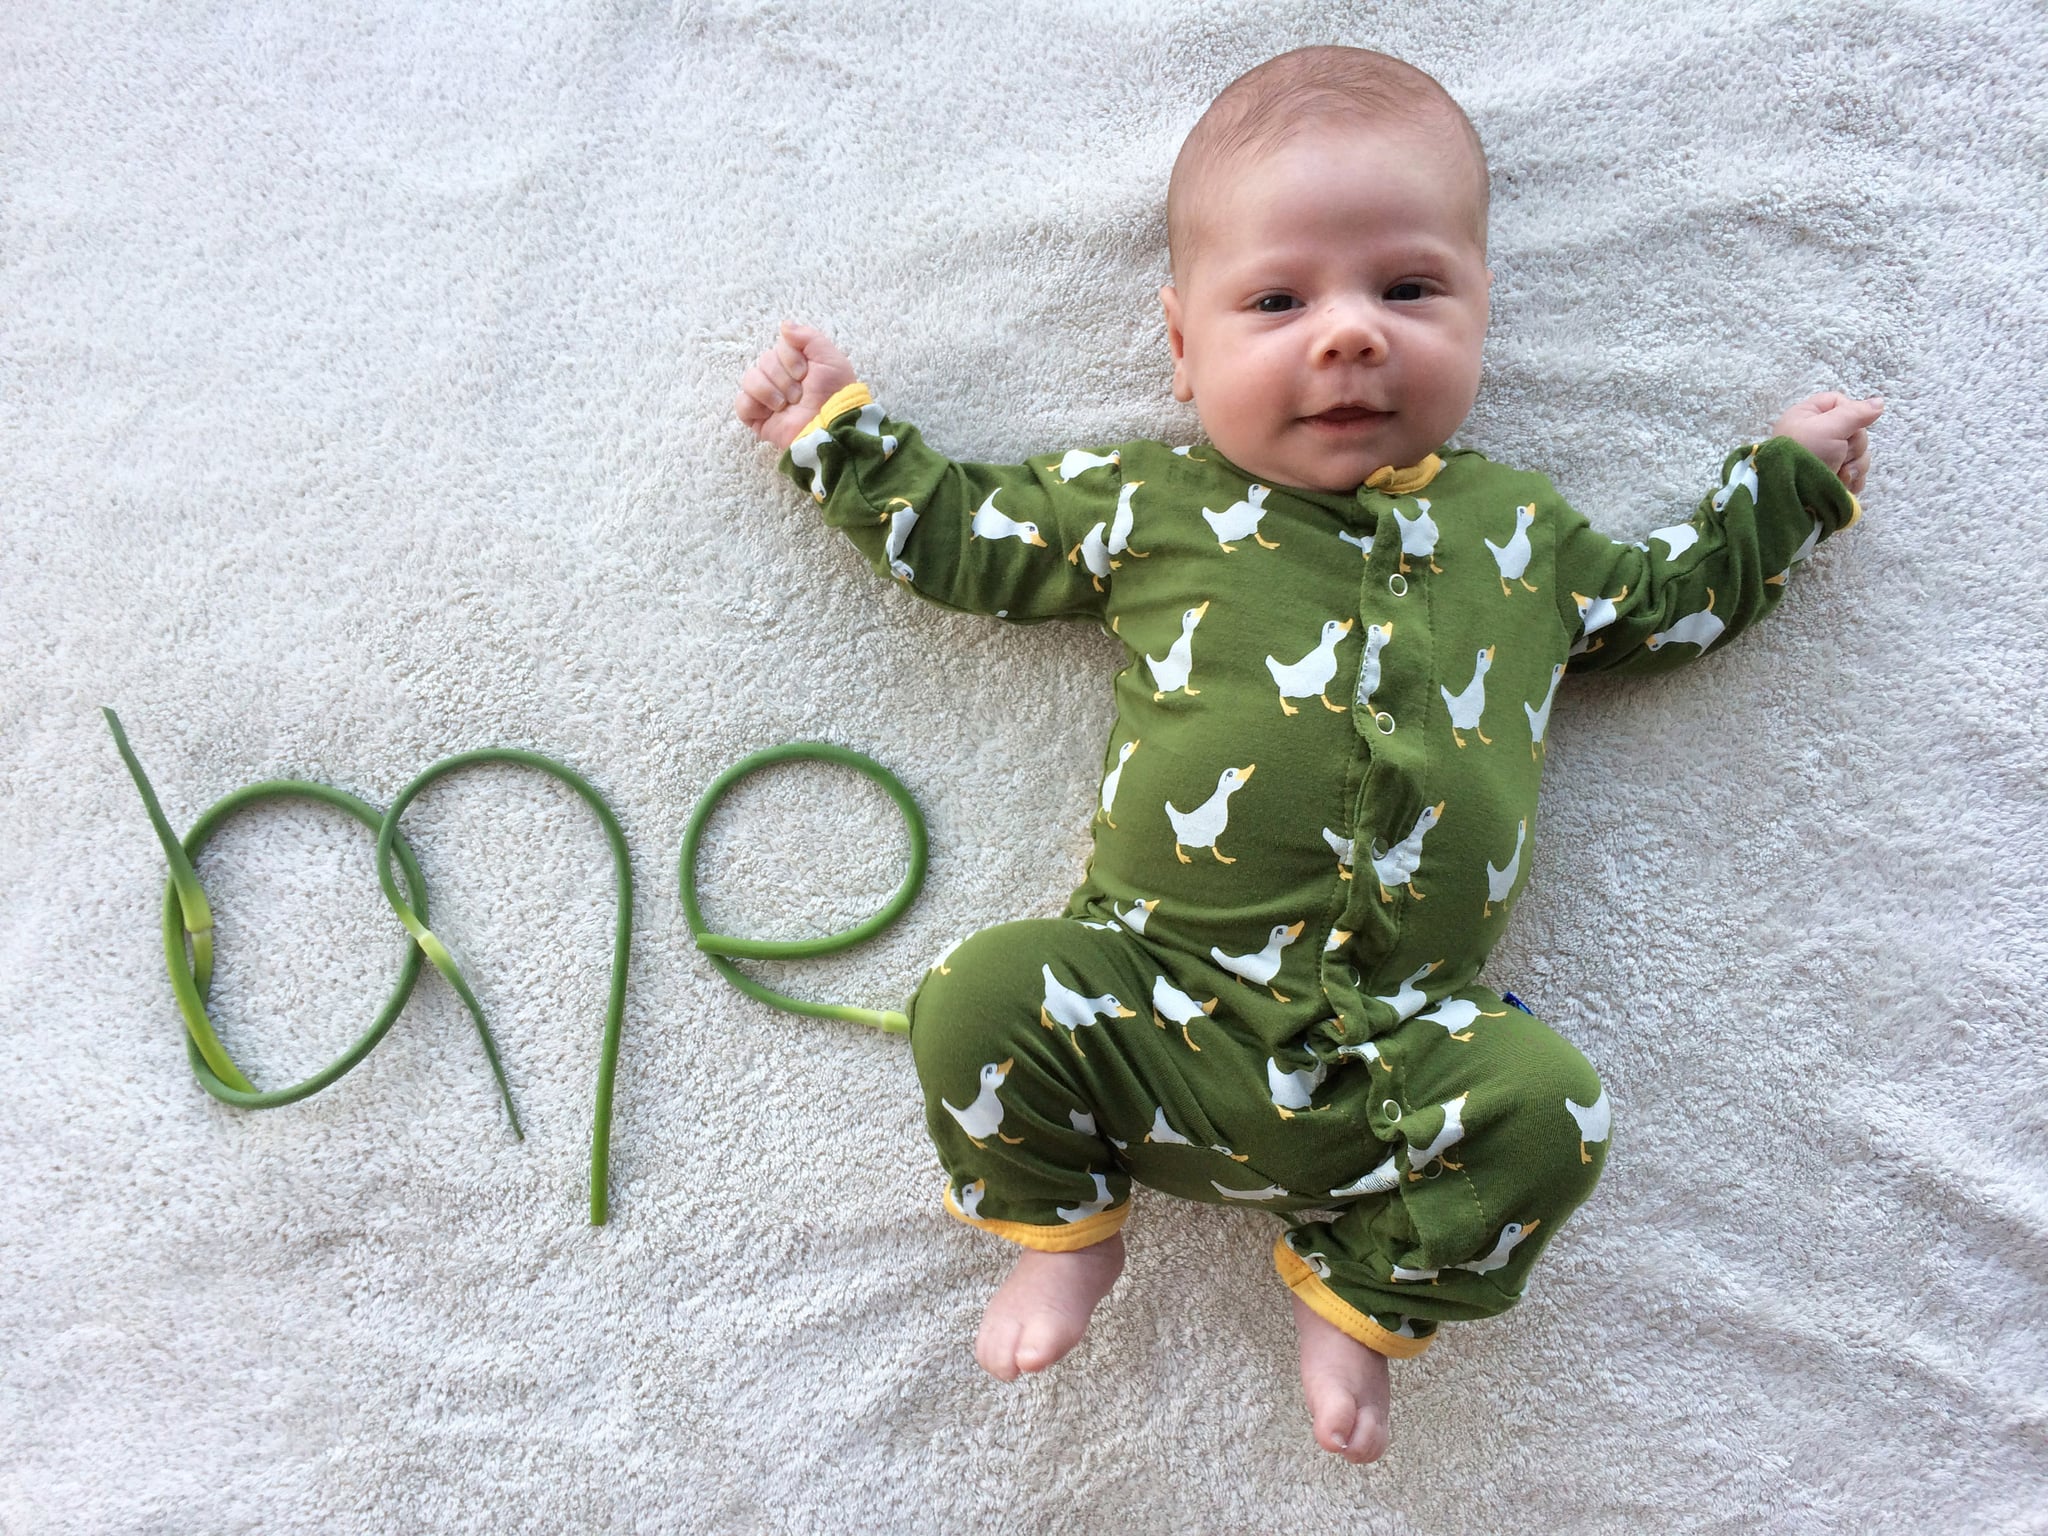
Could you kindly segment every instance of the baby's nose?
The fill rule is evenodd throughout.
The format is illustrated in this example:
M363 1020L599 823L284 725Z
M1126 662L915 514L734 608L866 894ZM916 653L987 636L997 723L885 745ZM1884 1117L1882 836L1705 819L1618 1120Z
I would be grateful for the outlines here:
M1333 299L1326 305L1321 336L1322 355L1329 360L1357 357L1376 357L1384 355L1386 348L1385 329L1377 306L1362 300Z

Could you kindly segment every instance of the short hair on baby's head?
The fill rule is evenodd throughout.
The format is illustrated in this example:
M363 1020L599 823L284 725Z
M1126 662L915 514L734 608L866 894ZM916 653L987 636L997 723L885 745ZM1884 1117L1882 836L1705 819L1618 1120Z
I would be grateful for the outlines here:
M1485 249L1490 181L1483 146L1469 118L1444 88L1425 71L1385 54L1351 46L1319 45L1291 50L1257 65L1228 84L1188 134L1173 165L1167 196L1169 259L1176 282L1185 274L1198 245L1200 195L1211 174L1235 160L1278 146L1306 127L1327 124L1407 130L1422 136L1448 131L1464 151L1480 249Z

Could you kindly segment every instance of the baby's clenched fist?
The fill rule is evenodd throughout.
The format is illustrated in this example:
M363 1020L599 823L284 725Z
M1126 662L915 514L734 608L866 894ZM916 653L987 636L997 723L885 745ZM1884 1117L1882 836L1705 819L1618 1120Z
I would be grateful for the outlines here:
M743 377L734 403L737 418L759 438L785 450L836 391L856 381L856 374L847 356L821 331L790 321L782 322L776 343L763 351Z
M1787 436L1800 443L1834 471L1852 494L1861 492L1871 463L1868 429L1884 412L1884 401L1876 395L1859 401L1832 391L1811 396L1789 407L1771 427L1773 435Z

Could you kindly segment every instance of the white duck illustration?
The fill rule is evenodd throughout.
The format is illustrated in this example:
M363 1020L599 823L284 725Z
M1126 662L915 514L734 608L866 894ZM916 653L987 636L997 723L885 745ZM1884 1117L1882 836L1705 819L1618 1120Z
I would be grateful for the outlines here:
M1146 654L1145 659L1155 681L1154 702L1161 701L1167 692L1183 691L1190 696L1196 696L1201 691L1191 688L1192 638L1195 630L1210 607L1209 600L1185 610L1181 618L1181 634L1169 649L1165 657L1156 659Z
M1288 702L1290 698L1317 697L1330 712L1345 713L1345 707L1329 701L1325 691L1337 671L1336 647L1351 630L1354 620L1327 620L1322 626L1319 644L1298 662L1284 664L1270 654L1264 660L1279 689L1282 713L1291 716L1300 712Z
M1540 1225L1540 1221L1532 1220L1526 1223L1508 1223L1503 1229L1494 1249L1480 1259L1451 1266L1481 1274L1488 1274L1507 1265L1513 1249Z
M1064 1027L1078 1054L1085 1055L1078 1043L1078 1032L1081 1028L1093 1026L1102 1018L1133 1018L1136 1013L1110 994L1089 998L1058 983L1048 963L1041 965L1045 985L1040 1021L1045 1028Z
M1526 839L1527 822L1526 817L1518 822L1517 842L1509 864L1505 869L1496 869L1488 859L1487 864L1488 898L1481 916L1491 916L1493 903L1505 903L1518 878L1522 853Z
M1289 1072L1283 1070L1276 1058L1269 1057L1267 1071L1270 1098L1282 1118L1293 1118L1295 1112L1311 1108L1313 1091L1326 1079L1328 1066L1320 1060L1314 1060L1309 1068Z
M1378 1064L1383 1070L1392 1071L1392 1063L1386 1060L1376 1044L1368 1041L1350 1045L1337 1046L1331 1054L1338 1059L1361 1059Z
M1164 1029L1169 1020L1181 1026L1186 1044L1197 1053L1201 1048L1194 1043L1188 1028L1194 1018L1214 1015L1220 999L1212 998L1206 1003L1197 1003L1193 998L1170 983L1164 975L1156 976L1152 994L1153 1013L1156 1026Z
M995 501L1001 487L991 490L981 506L972 514L971 529L973 535L992 540L1016 538L1029 545L1042 548L1046 545L1035 524L1029 521L1014 521L996 508Z
M1149 553L1132 550L1129 542L1134 526L1134 514L1132 500L1136 490L1146 482L1140 481L1126 481L1120 489L1118 504L1110 524L1110 531L1106 546L1108 554L1112 557L1128 553L1134 558L1147 558ZM1121 564L1112 558L1112 566Z
M1123 769L1140 744L1139 739L1134 739L1120 746L1117 765L1104 777L1100 792L1100 814L1104 822L1113 830L1117 827L1112 818L1113 803L1118 790Z
M1568 1097L1564 1100L1565 1106L1579 1126L1581 1163L1588 1164L1592 1161L1585 1144L1605 1142L1611 1133L1611 1110L1607 1093L1604 1088L1591 1106L1579 1105Z
M954 941L928 969L935 971L939 974L948 976L952 974L948 962L966 940L974 935L968 934Z
M895 436L882 434L881 428L884 417L883 409L879 404L871 402L861 408L855 420L854 429L866 435L879 438L885 460L893 455L898 445L898 440Z
M1360 550L1362 557L1369 559L1373 543L1373 534L1356 535L1340 528L1336 534L1342 541L1352 545Z
M1629 588L1625 586L1613 597L1597 596L1591 597L1574 592L1573 597L1581 618L1581 631L1568 652L1568 656L1576 656L1599 648L1605 641L1594 641L1591 637L1600 630L1612 624L1618 616L1617 604L1627 597Z
M1299 920L1291 925L1277 925L1271 930L1265 947L1257 953L1248 955L1228 955L1213 945L1210 954L1220 967L1238 976L1241 981L1266 985L1276 1000L1285 1003L1292 1000L1270 985L1282 966L1283 952L1303 931L1305 920Z
M1389 1155L1380 1165L1350 1184L1330 1191L1331 1198L1345 1199L1392 1190L1400 1186L1401 1176L1394 1157Z
M1506 1017L1506 1009L1491 1013L1482 1011L1475 1002L1458 999L1445 999L1433 1011L1419 1015L1422 1020L1441 1026L1452 1040L1469 1041L1473 1033L1470 1027L1479 1017Z
M1201 509L1201 515L1211 528L1224 552L1235 552L1233 540L1240 541L1249 535L1265 548L1277 549L1279 544L1267 540L1257 531L1265 513L1264 503L1270 488L1254 483L1247 488L1246 498L1235 503L1224 512L1218 513L1205 506Z
M1440 960L1423 965L1403 981L1395 994L1388 996L1376 996L1373 1000L1387 1005L1394 1010L1398 1022L1405 1022L1427 1003L1427 995L1416 985L1442 966L1444 961Z
M1540 590L1526 581L1525 574L1532 557L1532 549L1528 532L1536 513L1535 504L1528 504L1515 508L1517 524L1516 530L1505 546L1494 545L1490 539L1482 539L1496 559L1504 596L1513 596L1508 582L1513 579L1532 594Z
M955 1193L955 1202L959 1210L970 1219L979 1219L979 1208L986 1191L986 1178L959 1187Z
M1420 864L1424 838L1441 820L1447 802L1440 801L1434 806L1424 806L1409 834L1384 855L1372 857L1372 862L1381 888L1380 893L1383 902L1391 902L1393 898L1387 888L1404 886L1415 900L1425 899L1411 882Z
M1392 638L1394 625L1390 622L1368 626L1364 634L1365 654L1360 670L1356 690L1356 697L1360 707L1369 711L1372 709L1371 696L1378 688L1381 678L1381 651Z
M1335 952L1348 942L1353 935L1352 931L1333 928L1327 938L1323 947L1326 954Z
M1711 505L1716 512L1722 511L1736 489L1740 488L1748 493L1754 503L1757 497L1759 483L1755 463L1755 449L1751 453L1734 465L1720 490L1715 493Z
M1484 744L1493 744L1479 726L1485 706L1484 678L1492 663L1497 647L1489 646L1477 652L1475 673L1462 693L1455 695L1440 685L1440 691L1448 707L1455 741L1461 750L1466 744L1461 731L1473 730Z
M1566 670L1565 663L1553 664L1549 688L1539 707L1524 703L1523 707L1530 726L1532 760L1540 760L1539 747L1547 730L1548 719L1559 687Z
M1141 936L1145 934L1147 921L1160 904L1158 899L1146 900L1140 899L1128 910L1112 904L1112 908L1130 931Z
M1408 572L1410 558L1426 560L1432 573L1443 574L1435 559L1435 549L1440 531L1430 515L1431 501L1417 497L1418 516L1411 520L1403 517L1397 507L1392 510L1400 532L1402 551L1399 561L1399 570L1404 574Z
M1223 856L1214 845L1227 828L1227 801L1250 779L1257 764L1247 764L1244 768L1228 767L1219 775L1216 790L1209 799L1193 811L1182 812L1170 801L1163 806L1174 830L1176 856L1183 864L1193 862L1183 851L1183 847L1208 848L1219 862L1234 865L1236 858Z
M985 1138L991 1135L1010 1145L1020 1144L1023 1138L1011 1138L999 1132L1005 1110L997 1092L1014 1064L1014 1057L998 1063L985 1064L979 1071L980 1090L976 1098L964 1109L956 1107L942 1097L941 1102L975 1146L985 1148Z
M1228 1199L1251 1201L1264 1201L1290 1197L1290 1192L1281 1186L1271 1185L1259 1190L1237 1190L1226 1187L1212 1179L1212 1186L1223 1196Z
M1811 526L1810 532L1802 543L1793 553L1786 568L1779 573L1766 579L1766 584L1784 586L1788 581L1793 568L1810 558L1820 539L1822 526L1816 519Z
M820 428L795 440L789 447L793 465L811 472L810 490L815 500L821 503L825 501L828 493L824 483L824 470L818 454L818 449L832 441L830 433Z
M1090 574L1093 587L1097 592L1104 591L1103 581L1119 565L1110 555L1104 538L1106 523L1098 522L1088 532L1080 543L1067 553L1068 563L1084 563Z
M919 515L912 503L904 498L890 498L888 506L899 510L884 512L883 517L889 526L885 552L891 571L899 579L907 582L913 579L913 569L900 558L910 533L919 521Z
M1390 1264L1391 1280L1398 1282L1426 1282L1435 1283L1440 1271L1436 1268L1420 1269L1412 1269L1396 1264Z
M1288 1247L1318 1278L1326 1281L1330 1278L1331 1270L1326 1258L1320 1253L1312 1250L1305 1250L1299 1245L1298 1234L1290 1232L1285 1235L1285 1241Z
M1070 1124L1078 1133L1089 1136L1094 1136L1098 1134L1095 1120L1093 1114L1079 1109L1069 1109Z
M1700 536L1698 527L1689 522L1654 530L1635 545L1647 552L1649 540L1662 540L1668 547L1666 563L1674 562L1697 542Z
M1713 613L1715 598L1714 589L1708 588L1708 608L1680 617L1668 630L1654 633L1645 642L1648 648L1654 651L1669 643L1689 643L1697 645L1702 652L1713 644L1725 628L1724 622Z
M1079 449L1072 449L1064 454L1056 467L1055 473L1061 483L1066 483L1089 470L1120 463L1120 451L1113 450L1105 456L1098 456Z
M1065 1222L1077 1223L1097 1214L1108 1208L1112 1200L1105 1174L1091 1172L1089 1176L1095 1184L1095 1195L1090 1201L1074 1206L1055 1207L1056 1214Z
M1410 1137L1410 1145L1408 1178L1413 1182L1425 1176L1419 1171L1438 1159L1443 1159L1443 1168L1456 1171L1462 1169L1463 1165L1450 1162L1443 1155L1464 1137L1461 1115L1469 1094L1461 1094L1441 1105L1444 1117L1443 1125L1427 1147L1418 1148Z
M1190 1139L1172 1130L1166 1119L1163 1105L1155 1108L1155 1116L1151 1128L1142 1139L1146 1144L1192 1146Z
M1352 869L1355 859L1355 839L1342 837L1326 826L1322 831L1323 838L1335 854L1339 862L1339 878L1347 881L1353 878Z

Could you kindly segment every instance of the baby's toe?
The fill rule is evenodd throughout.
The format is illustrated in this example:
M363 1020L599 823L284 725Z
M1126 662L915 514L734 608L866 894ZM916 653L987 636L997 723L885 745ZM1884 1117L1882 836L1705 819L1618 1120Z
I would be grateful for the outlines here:
M975 1348L976 1360L990 1375L1003 1382L1014 1381L1020 1373L1019 1350L1019 1326L1013 1319L987 1318L978 1333Z
M1388 1427L1384 1416L1370 1409L1356 1412L1354 1423L1349 1432L1348 1441L1341 1452L1349 1462L1361 1465L1376 1461L1385 1453L1389 1439Z

